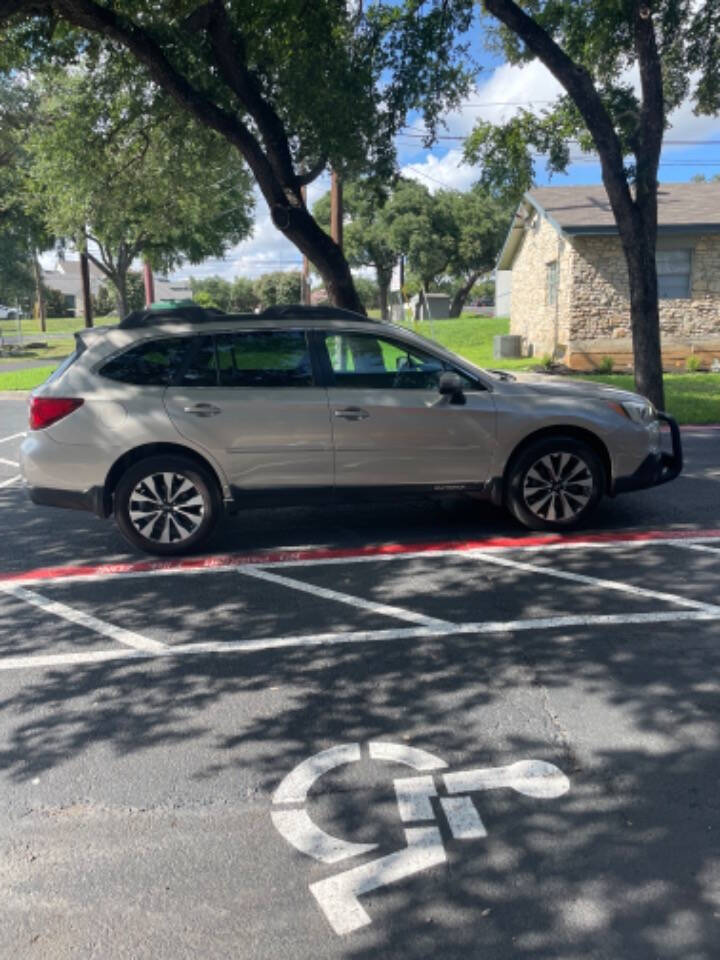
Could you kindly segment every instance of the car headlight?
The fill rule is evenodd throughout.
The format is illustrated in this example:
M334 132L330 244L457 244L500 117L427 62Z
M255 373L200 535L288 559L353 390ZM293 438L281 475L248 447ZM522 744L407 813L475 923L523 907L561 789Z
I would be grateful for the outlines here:
M637 424L648 425L656 420L656 412L654 407L649 401L642 399L636 400L629 400L618 403L611 403L611 407Z

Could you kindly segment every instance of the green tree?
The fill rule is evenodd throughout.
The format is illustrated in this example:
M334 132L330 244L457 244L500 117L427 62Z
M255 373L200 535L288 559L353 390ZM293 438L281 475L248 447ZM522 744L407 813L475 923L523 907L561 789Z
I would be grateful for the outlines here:
M259 304L264 308L280 304L299 303L301 298L301 273L296 271L275 271L259 276L252 287Z
M457 230L457 243L448 262L447 271L454 280L450 312L451 318L460 316L468 296L480 277L494 268L512 217L512 208L484 187L477 185L467 192L446 192L440 196L441 202L447 203L455 222Z
M455 106L469 85L465 45L454 40L470 27L473 5L439 0L373 0L364 4L325 0L301 3L296 0L211 0L204 2L149 3L145 0L0 0L0 61L30 64L83 57L108 71L129 52L146 77L199 122L217 133L237 150L250 168L278 227L317 268L335 304L361 310L344 254L307 211L301 190L329 165L349 178L371 171L387 179L395 164L393 140L411 110L421 110L431 131L446 108Z
M34 292L41 323L41 330L45 330L45 299L38 251L52 245L52 238L45 229L42 217L27 210L23 201L22 184L28 162L25 144L36 115L36 99L30 85L0 74L0 300L31 300Z
M191 278L190 283L194 301L202 306L212 306L227 312L232 310L232 283L218 276L212 276L204 278Z
M426 293L447 270L457 248L459 240L459 228L454 215L453 206L447 191L441 191L434 195L423 185L411 180L399 180L386 206L385 217L393 244L404 256L409 270L420 278L422 288Z
M231 309L235 312L251 312L255 309L259 302L255 292L253 283L249 278L238 276L233 281L231 295Z
M345 184L343 202L344 221L343 226L343 248L351 267L370 267L375 269L379 296L379 303L382 319L388 320L388 294L393 272L401 253L393 239L386 216L387 191L380 188L374 180L359 180ZM320 225L328 231L330 224L330 193L329 191L313 206L313 214ZM358 295L367 309L366 299L358 288ZM357 277L354 284L358 287Z
M26 205L53 233L71 238L77 249L88 248L88 255L116 290L118 311L122 317L128 310L127 277L134 260L142 255L155 269L166 272L185 259L195 263L209 256L222 256L228 246L250 234L251 182L239 156L220 136L195 123L187 114L168 107L165 98L149 99L152 91L122 73L111 77L76 70L66 73L54 70L39 80L40 91L37 121L25 143L29 161L25 185Z
M498 126L479 124L467 143L467 157L481 163L483 181L505 184L514 196L530 185L534 172L532 150L547 155L550 170L564 170L569 162L571 141L577 140L581 149L598 151L603 180L616 221L628 269L636 386L659 408L664 407L656 263L658 167L663 138L670 112L690 96L698 113L715 114L720 110L720 4L711 0L484 0L485 10L501 24L497 36L508 59L515 63L539 59L562 85L566 93L540 118L522 110L511 122ZM636 67L639 75L639 94L627 76Z
M365 276L355 276L354 280L357 291L366 311L372 310L381 309L381 302L380 289L378 283L370 278Z

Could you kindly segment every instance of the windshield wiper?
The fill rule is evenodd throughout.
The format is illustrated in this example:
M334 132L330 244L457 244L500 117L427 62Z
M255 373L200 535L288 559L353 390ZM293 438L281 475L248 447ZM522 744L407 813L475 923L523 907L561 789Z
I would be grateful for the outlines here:
M503 381L515 381L516 377L510 373L506 371L491 368L486 371Z

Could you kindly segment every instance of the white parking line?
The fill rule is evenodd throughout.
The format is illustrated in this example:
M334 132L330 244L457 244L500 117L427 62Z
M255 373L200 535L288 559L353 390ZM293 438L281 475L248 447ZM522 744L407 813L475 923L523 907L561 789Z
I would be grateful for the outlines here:
M21 475L19 474L0 482L0 488L8 487L12 484L16 483L17 481L21 480Z
M674 545L684 548L697 551L706 552L717 555L720 554L720 547L713 547L702 544L690 543L684 543L680 542Z
M111 624L57 601L52 600L19 586L7 583L0 583L0 590L41 609L48 613L84 627L92 631L108 637L128 647L147 652L158 652L166 649L166 645L158 641L147 638L136 633Z
M245 566L236 568L238 573L307 593L327 600L336 601L367 611L431 627L437 630L451 629L454 625L448 621L434 618L399 607L380 603L322 587L272 573L258 567Z
M19 462L11 460L0 457L0 463L17 468L19 467Z
M0 439L0 443L8 442L15 439L22 438L26 436L25 432L20 432L15 434L1 438Z
M121 649L81 653L49 654L0 658L0 671L81 665L127 659L194 656L212 654L252 653L280 649L302 647L317 647L414 639L440 639L451 636L469 634L509 634L517 632L579 627L595 627L720 620L720 608L715 608L716 612L701 610L593 615L563 616L523 620L469 623L452 625L441 633L435 628L421 626L369 631L355 631L222 642L216 641L181 644L172 646L159 644L157 649Z
M645 598L654 599L720 615L720 606L705 603L667 592L651 590L636 585L572 572L497 556L481 551L472 551L467 554L491 564L543 575L591 586L597 588L627 593Z

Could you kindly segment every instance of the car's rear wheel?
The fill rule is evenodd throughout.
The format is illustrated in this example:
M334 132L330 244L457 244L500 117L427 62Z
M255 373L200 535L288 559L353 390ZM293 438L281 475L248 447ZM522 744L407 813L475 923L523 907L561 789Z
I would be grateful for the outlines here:
M115 519L124 537L135 546L146 552L159 555L179 555L196 549L208 539L217 521L221 508L221 501L215 480L202 466L190 459L175 455L151 457L132 465L120 479L115 494Z
M604 491L605 481L603 465L598 455L591 446L573 437L558 436L538 439L524 448L511 468L507 484L506 501L508 507L518 520L531 530L566 530L581 525L596 506Z

